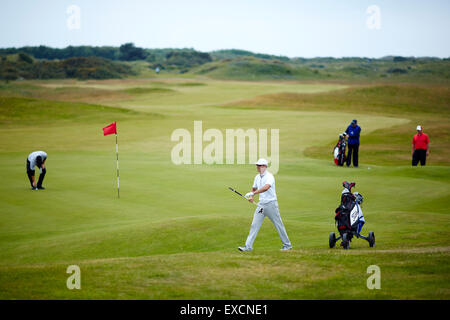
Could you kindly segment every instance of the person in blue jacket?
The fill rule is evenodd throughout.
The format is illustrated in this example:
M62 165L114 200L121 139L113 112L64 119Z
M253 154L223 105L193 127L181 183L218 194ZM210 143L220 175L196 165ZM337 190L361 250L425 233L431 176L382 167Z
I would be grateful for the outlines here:
M359 146L360 142L359 140L361 131L361 127L357 125L357 121L355 118L348 127L345 132L347 133L348 137L348 147L347 164L346 162L347 167L349 167L351 163L352 159L352 154L353 156L353 165L354 167L358 167Z

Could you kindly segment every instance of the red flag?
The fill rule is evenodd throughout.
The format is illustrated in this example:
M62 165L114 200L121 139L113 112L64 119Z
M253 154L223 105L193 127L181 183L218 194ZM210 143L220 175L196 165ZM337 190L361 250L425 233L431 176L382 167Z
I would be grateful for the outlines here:
M103 130L104 136L112 134L117 134L116 122L113 122L113 123L103 128Z

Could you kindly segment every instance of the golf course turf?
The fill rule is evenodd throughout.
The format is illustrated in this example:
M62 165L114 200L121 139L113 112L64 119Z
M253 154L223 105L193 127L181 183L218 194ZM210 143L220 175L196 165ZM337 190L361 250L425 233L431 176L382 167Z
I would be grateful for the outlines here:
M2 168L0 190L0 299L450 299L450 89L444 85L377 83L355 85L351 83L219 81L200 77L192 79L186 77L181 79L132 79L93 81L55 80L14 82L0 85L0 163ZM244 193L250 190L257 169L251 164L176 165L171 161L172 132L181 127L193 133L194 121L202 121L203 132L208 129L279 129L279 170L275 177L280 213L293 246L290 252L280 252L281 242L273 225L266 219L256 239L252 252L238 252L237 247L245 244L255 208L227 189L231 186ZM366 222L362 234L375 231L376 245L371 249L363 239L353 239L348 250L328 248L328 234L335 231L334 210L339 205L342 180L356 181L355 190L364 195L363 210ZM333 162L332 147L353 118L362 128L359 168L336 167ZM31 191L25 169L27 155L36 149L48 152L46 190ZM426 167L411 167L411 140L419 123L429 135L432 144ZM115 137L102 135L102 128L115 120L118 127L120 170L120 200L116 191ZM66 268L77 264L81 271L81 290L68 290ZM367 289L367 267L379 265L381 273L381 290Z

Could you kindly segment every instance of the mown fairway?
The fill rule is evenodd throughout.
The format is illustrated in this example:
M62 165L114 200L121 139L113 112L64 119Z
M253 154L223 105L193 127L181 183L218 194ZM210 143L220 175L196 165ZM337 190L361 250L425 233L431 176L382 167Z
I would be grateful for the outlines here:
M348 84L215 81L199 78L194 79L87 81L39 81L0 85L0 163L2 167L0 190L0 299L421 299L450 299L450 193L449 88L440 86L380 85L353 86ZM226 189L229 185L247 193L256 173L254 165L173 165L170 152L176 143L169 140L174 129L185 128L193 133L194 120L203 120L203 129L259 128L280 129L280 166L276 184L281 215L294 248L291 252L280 252L281 244L275 229L268 219L264 222L251 253L239 253L236 247L245 243L255 208ZM365 235L370 230L376 233L376 248L370 248L364 240L354 240L349 251L328 248L328 234L334 230L334 209L339 204L342 180L356 180L356 190L364 195ZM362 127L361 168L340 168L333 165L331 152L338 136L355 117ZM30 191L25 169L27 155L33 150L45 150L48 154L45 191ZM411 138L419 121L431 138L430 166L411 168L410 163ZM115 140L113 136L103 137L101 128L114 121L118 122L121 178L121 198L117 199L115 184ZM381 270L381 290L369 290L366 286L368 265L378 265ZM67 290L68 265L80 265L82 290Z

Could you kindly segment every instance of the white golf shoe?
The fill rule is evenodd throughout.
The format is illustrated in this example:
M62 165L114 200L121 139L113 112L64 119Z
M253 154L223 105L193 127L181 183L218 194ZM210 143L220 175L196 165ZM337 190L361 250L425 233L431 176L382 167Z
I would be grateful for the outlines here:
M245 246L241 247L238 247L238 250L241 251L252 251L252 249L250 248L248 248Z
M292 249L294 247L290 246L284 246L279 250L282 251L288 251Z

